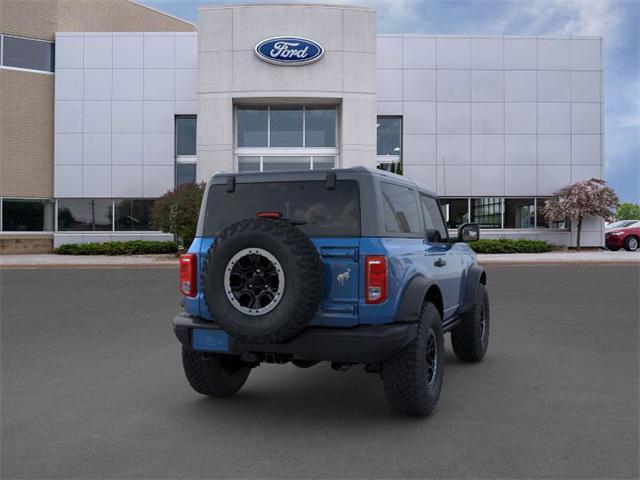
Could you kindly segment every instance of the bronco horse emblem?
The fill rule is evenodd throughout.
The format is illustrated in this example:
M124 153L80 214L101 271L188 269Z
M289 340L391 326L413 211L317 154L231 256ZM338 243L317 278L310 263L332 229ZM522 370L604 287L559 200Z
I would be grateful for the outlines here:
M337 280L340 285L343 286L345 281L349 279L350 279L350 275L351 269L347 268L344 272L337 275Z

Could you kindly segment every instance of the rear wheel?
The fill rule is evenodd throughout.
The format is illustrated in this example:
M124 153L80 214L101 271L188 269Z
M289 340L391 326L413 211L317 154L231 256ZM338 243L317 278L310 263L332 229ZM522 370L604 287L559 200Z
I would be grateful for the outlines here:
M635 251L638 249L639 243L638 238L634 236L630 236L625 239L624 246L624 248L628 251Z
M205 354L183 348L182 353L183 367L188 382L195 391L204 395L216 397L229 397L237 393L244 384L252 369L238 357L233 355Z
M444 342L440 315L436 307L429 302L423 305L416 338L399 353L382 363L381 372L385 394L390 405L401 414L418 417L430 414L437 404L442 385L444 361Z

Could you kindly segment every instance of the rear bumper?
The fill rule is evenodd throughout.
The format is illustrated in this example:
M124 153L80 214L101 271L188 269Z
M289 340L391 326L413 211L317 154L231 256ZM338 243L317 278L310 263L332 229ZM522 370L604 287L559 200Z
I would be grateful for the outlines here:
M214 323L186 315L181 315L174 318L173 324L176 336L184 347L193 350L194 331L199 334L203 330L217 332L216 339L211 348L203 347L201 342L197 350L231 354L254 353L266 353L281 354L295 359L361 363L377 363L396 354L416 337L417 323L396 323L384 325L369 325L347 328L308 327L296 337L284 343L272 344L248 344L229 337Z

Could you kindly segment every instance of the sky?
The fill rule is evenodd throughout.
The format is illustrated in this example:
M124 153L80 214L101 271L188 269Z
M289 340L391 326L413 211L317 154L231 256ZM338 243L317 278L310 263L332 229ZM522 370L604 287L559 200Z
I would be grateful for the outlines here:
M601 36L604 40L605 84L604 98L605 104L605 178L616 191L621 201L640 202L640 1L636 0L337 0L322 0L317 3L362 4L377 8L378 33L411 33L489 35L572 35ZM197 24L197 6L220 3L253 3L249 1L235 2L221 0L139 0L141 3ZM289 0L289 3L313 3L313 0ZM267 0L259 0L259 3L271 3Z

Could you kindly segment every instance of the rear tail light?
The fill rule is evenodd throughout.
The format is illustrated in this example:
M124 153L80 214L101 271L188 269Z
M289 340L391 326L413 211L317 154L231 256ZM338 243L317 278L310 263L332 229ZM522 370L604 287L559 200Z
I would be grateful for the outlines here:
M194 254L185 254L180 256L180 292L184 295L190 297L195 297L197 293L197 256Z
M282 216L281 212L275 211L262 211L264 212L259 212L255 215L258 217L267 218L280 219Z
M387 289L388 281L388 277L387 258L383 256L367 256L365 259L365 289L366 303L371 304L376 304L384 302L387 298L388 293Z

